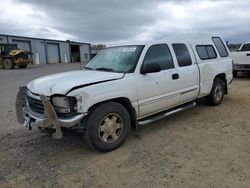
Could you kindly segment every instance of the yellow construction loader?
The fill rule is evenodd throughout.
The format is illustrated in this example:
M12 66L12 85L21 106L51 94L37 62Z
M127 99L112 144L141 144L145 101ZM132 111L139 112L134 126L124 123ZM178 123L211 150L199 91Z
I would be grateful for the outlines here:
M26 68L29 63L33 63L31 56L32 54L29 52L24 50L18 49L16 44L0 44L0 66L1 66L6 69L12 69L16 66L18 66L20 68Z

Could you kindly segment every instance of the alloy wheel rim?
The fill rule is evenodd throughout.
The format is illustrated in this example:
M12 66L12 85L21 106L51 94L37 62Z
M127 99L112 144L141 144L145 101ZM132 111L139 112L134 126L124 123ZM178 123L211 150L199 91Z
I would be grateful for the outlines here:
M119 139L123 131L123 121L120 115L119 115L115 113L111 113L107 115L100 121L100 123L98 127L98 133L101 140L106 143L112 143Z
M218 84L215 89L215 99L218 101L220 101L223 95L223 90L221 85L219 84Z

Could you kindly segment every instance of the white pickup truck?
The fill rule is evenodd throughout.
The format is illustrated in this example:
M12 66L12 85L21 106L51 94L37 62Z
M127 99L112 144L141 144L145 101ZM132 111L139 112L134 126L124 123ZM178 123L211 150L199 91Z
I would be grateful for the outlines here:
M30 128L34 126L44 130L48 129L54 131L52 135L56 138L62 138L62 127L82 130L87 145L100 151L105 152L110 151L118 147L126 140L131 128L136 128L140 125L151 123L159 119L180 111L193 107L197 103L193 102L198 98L205 97L208 104L216 106L222 102L224 95L228 93L228 86L231 82L233 78L232 71L232 60L225 44L221 38L216 36L196 36L182 39L179 37L148 43L127 45L107 48L101 52L91 61L87 65L83 70L68 72L42 77L32 81L25 87L21 87L18 94L16 102L17 117L19 122Z
M238 51L230 53L233 60L233 76L237 78L238 72L250 72L250 42L242 44Z

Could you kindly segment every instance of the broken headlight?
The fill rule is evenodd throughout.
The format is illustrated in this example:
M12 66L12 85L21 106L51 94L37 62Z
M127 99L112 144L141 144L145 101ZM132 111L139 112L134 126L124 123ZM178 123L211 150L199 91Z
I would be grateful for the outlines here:
M59 113L70 113L75 111L76 103L76 98L74 97L55 96L52 99L52 103L54 107L56 112Z

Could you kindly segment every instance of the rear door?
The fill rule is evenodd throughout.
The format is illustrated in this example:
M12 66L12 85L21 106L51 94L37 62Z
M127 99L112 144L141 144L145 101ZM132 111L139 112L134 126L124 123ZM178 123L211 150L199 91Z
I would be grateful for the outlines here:
M198 95L199 91L199 70L194 56L191 47L186 43L172 43L171 47L172 47L175 63L176 61L176 77L178 77L174 82L177 86L178 93L178 97L176 101L177 104L182 104L189 101L196 99Z

